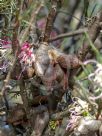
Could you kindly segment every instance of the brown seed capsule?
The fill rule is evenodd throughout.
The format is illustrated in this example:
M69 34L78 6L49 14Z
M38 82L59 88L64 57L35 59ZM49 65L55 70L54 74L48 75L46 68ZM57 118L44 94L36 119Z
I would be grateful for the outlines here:
M53 63L57 64L57 62L64 73L64 89L67 89L68 87L68 82L69 70L72 69L77 68L81 65L81 61L74 55L67 55L63 53L62 53L59 51L55 49L50 49L48 52L50 58Z
M53 63L57 64L57 62L64 73L64 87L63 87L65 91L67 89L68 85L68 68L67 70L68 67L66 61L66 60L63 53L61 53L54 49L52 49L48 51L48 53L50 57L50 59L51 59ZM69 63L70 65L70 62Z

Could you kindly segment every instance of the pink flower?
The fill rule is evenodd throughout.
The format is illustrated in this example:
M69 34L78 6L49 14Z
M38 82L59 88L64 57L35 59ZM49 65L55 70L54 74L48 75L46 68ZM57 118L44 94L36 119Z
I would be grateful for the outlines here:
M27 42L23 43L23 44L21 48L22 52L23 51L30 48L30 46L28 42Z
M4 61L2 65L1 67L0 65L0 71L5 72L7 72L7 70L9 66L9 62L5 60Z
M34 55L33 50L34 49L30 48L30 44L27 42L23 43L23 44L21 48L21 51L18 57L20 61L21 64L25 66L32 66L32 64L35 60L35 56Z
M69 121L68 126L67 124L66 130L74 128L75 125L79 117L80 116L72 116L70 120Z
M11 48L11 46L12 42L10 41L8 37L2 37L4 38L0 39L0 44L3 48L7 49L5 48Z

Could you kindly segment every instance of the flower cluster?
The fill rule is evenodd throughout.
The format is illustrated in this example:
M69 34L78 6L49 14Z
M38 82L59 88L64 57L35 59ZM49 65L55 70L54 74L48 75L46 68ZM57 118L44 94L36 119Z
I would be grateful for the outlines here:
M69 109L70 115L70 120L69 118L68 123L66 129L67 130L71 130L75 128L78 124L78 123L81 118L81 117L85 116L83 117L88 116L89 116L88 107L88 103L84 101L77 97L75 97L74 99L73 97L73 101L72 105ZM75 99L77 100L74 100Z
M1 67L0 65L0 71L5 72L3 73L7 72L9 66L9 62L6 60L5 60L2 65Z
M24 44L22 45L20 53L18 57L20 61L22 67L23 66L32 66L33 62L35 62L35 56L33 52L33 48L31 48L29 43L28 42L24 42L26 43L22 43Z
M0 72L7 72L7 71L9 68L10 64L10 60L8 59L11 57L9 57L11 53L11 46L12 42L10 41L9 37L2 37L4 38L0 39Z
M91 81L95 83L94 85L97 87L102 87L102 64L98 63L97 63L96 67L97 65L97 67L95 71L88 76L88 77Z
M6 49L11 48L11 46L12 42L10 41L8 37L2 37L4 38L0 39L0 46L1 48L5 48Z

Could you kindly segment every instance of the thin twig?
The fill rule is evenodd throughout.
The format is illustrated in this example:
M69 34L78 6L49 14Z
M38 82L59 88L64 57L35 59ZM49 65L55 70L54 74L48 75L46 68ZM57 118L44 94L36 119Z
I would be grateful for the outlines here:
M34 21L35 22L36 21L36 17L40 10L43 6L43 4L41 3L38 2L40 1L36 1L36 3L34 3L35 7L32 12L31 17L29 23L29 25L25 30L20 41L20 45L22 45L22 44L26 38L29 33L29 31Z
M82 28L84 29L79 29L74 31L62 34L59 35L53 38L49 39L49 43L50 42L60 39L74 36L78 35L83 34L88 31L87 28Z
M67 110L60 112L53 114L52 114L50 118L52 119L50 120L56 120L63 119L63 117L70 115L70 113L69 109L65 109Z
M1 93L4 94L5 89L8 84L11 77L11 73L13 72L15 65L16 60L16 56L15 56L14 60L10 69L7 75L5 80L4 81L4 86L2 88Z
M88 33L91 41L94 42L98 36L100 32L101 26L100 28L100 23L102 20L102 11L99 16L100 17L97 16L95 20L90 26L88 29ZM91 48L89 45L87 40L85 39L84 43L83 44L83 45L78 52L78 55L77 55L80 60L84 60L87 53L90 51L91 51L92 53Z
M43 36L41 40L44 42L48 42L53 26L54 22L56 16L57 10L59 7L59 2L61 1L55 0L51 0L51 5L52 3L51 9L49 13L47 18L45 30L44 34L44 38ZM60 6L61 6L61 5L60 4Z

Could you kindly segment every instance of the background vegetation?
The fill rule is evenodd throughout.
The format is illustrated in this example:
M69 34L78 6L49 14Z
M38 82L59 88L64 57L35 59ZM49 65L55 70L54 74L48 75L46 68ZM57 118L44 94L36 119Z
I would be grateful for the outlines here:
M98 136L102 136L102 70L102 0L1 0L0 3L0 136L91 136L89 135Z

